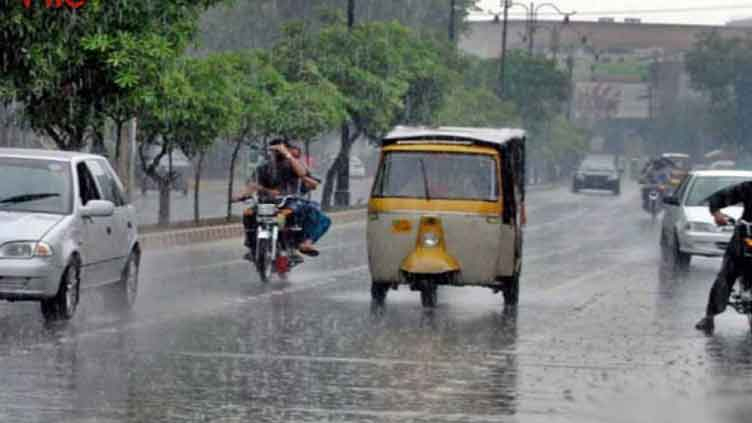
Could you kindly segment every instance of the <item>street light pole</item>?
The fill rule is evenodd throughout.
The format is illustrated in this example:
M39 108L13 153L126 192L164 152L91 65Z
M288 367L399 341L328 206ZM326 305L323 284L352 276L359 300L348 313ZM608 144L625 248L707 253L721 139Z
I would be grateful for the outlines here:
M348 0L347 7L347 25L348 29L352 29L354 25L355 19L355 0Z
M505 94L505 71L506 53L507 47L508 25L508 11L511 6L509 0L503 0L503 17L502 40L501 52L500 61L500 97L503 98Z
M448 36L451 43L454 44L455 40L455 36L456 28L455 30L456 20L456 0L450 0L449 28Z

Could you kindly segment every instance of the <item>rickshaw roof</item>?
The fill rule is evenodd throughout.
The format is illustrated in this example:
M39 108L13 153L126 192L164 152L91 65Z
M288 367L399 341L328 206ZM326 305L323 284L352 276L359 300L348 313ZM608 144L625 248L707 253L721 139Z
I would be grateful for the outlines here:
M439 140L462 141L472 141L501 146L513 140L524 139L526 135L525 131L521 129L507 128L488 128L466 127L419 127L399 126L384 137L383 143L391 143L400 141L421 140Z

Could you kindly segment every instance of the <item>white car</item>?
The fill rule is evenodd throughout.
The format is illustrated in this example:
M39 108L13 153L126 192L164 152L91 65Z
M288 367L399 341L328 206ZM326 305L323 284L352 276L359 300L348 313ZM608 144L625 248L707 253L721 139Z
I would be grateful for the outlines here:
M81 290L108 285L113 287L113 306L126 310L133 306L136 298L141 251L138 240L135 210L126 197L119 179L106 159L100 156L79 153L25 149L0 149L0 263L0 300L17 301L39 301L43 315L48 321L65 320L72 318L78 306Z
M680 185L673 196L664 198L665 210L662 226L661 243L662 256L667 262L671 262L679 269L684 270L689 267L692 256L715 257L722 257L733 233L733 227L719 227L715 224L706 199L717 191L742 182L752 180L752 172L724 170L705 170L691 172ZM723 212L737 219L742 215L743 207L734 206L723 210Z

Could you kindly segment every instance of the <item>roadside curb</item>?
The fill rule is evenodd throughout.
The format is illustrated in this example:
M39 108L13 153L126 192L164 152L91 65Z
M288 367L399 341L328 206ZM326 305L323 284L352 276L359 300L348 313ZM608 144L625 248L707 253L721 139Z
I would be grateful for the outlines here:
M244 231L241 223L232 223L230 224L176 230L156 233L142 234L139 237L139 241L143 250L150 250L159 249L224 240L242 237ZM328 214L332 221L333 226L365 220L366 216L366 209L359 209L357 210L335 212Z

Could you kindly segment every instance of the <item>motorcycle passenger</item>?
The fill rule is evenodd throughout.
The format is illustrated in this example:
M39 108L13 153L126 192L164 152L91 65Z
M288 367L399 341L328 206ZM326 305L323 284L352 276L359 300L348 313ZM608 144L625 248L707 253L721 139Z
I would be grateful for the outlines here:
M714 330L714 317L724 312L729 302L734 284L743 271L741 257L742 251L739 251L738 239L739 234L735 232L726 250L721 268L711 289L706 310L706 315L695 325L696 329L710 333ZM744 207L742 219L746 221L752 221L752 180L719 191L708 198L710 211L717 225L724 226L729 224L729 217L720 211L724 208L742 203Z
M292 196L306 193L317 188L319 183L310 173L306 166L299 160L300 150L287 140L275 139L268 144L271 155L270 160L263 164L257 169L255 181L249 181L244 191L233 197L233 201L240 201L258 192L261 201L275 199L281 196ZM299 218L303 227L305 239L297 248L301 253L312 256L317 256L318 252L313 245L323 234L328 228L328 218L315 210L306 202L298 200L303 206L293 209L293 216ZM246 231L245 246L251 250L244 258L251 259L255 256L255 245L257 222L255 214L251 212L245 212L243 218L243 223Z

